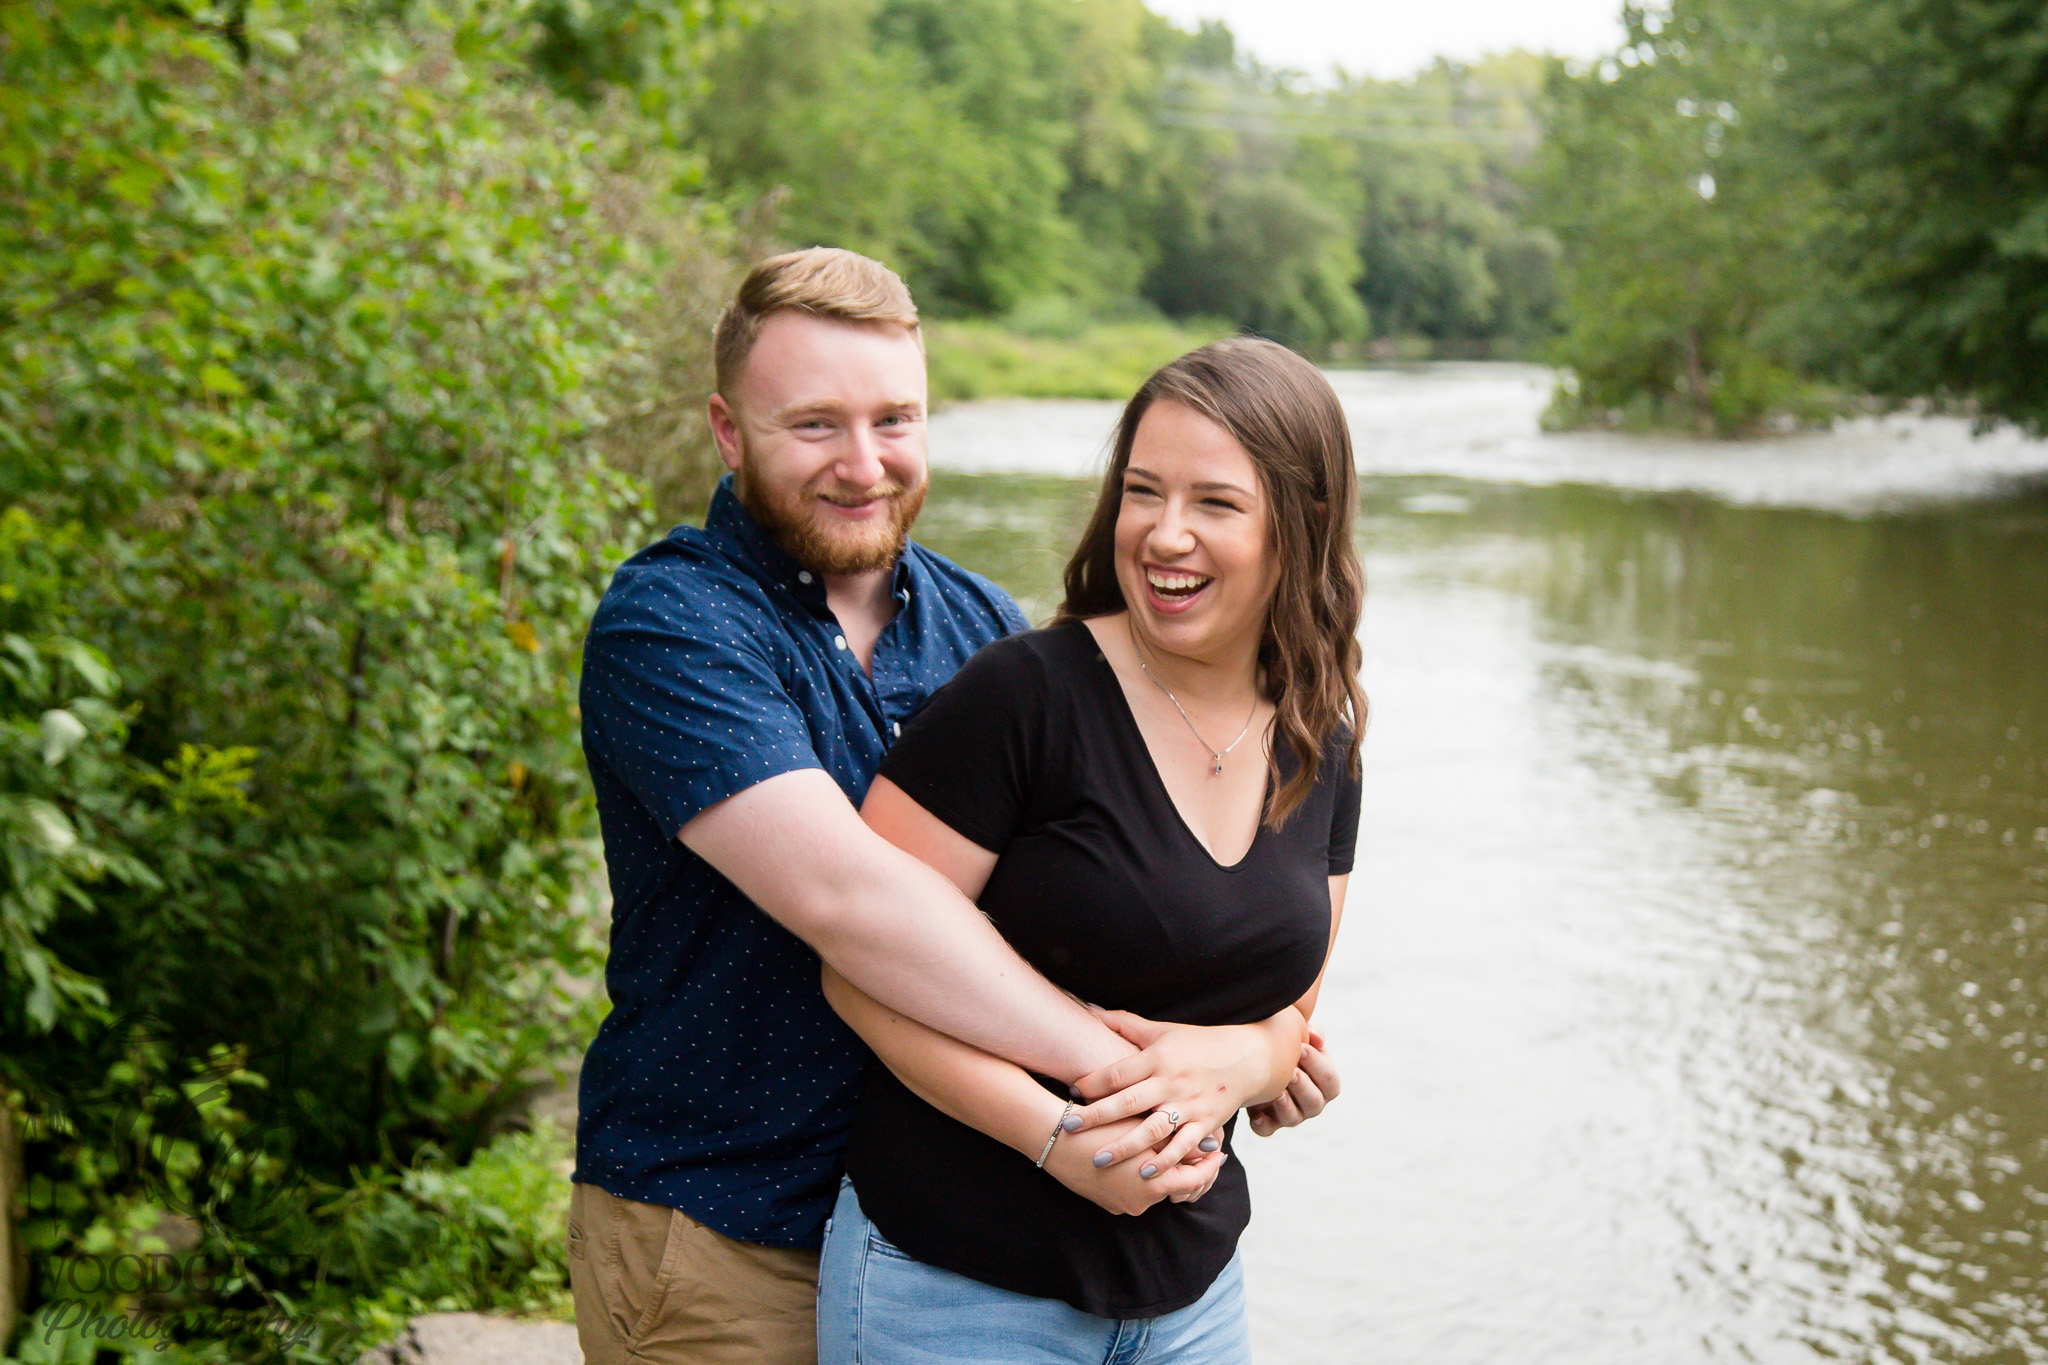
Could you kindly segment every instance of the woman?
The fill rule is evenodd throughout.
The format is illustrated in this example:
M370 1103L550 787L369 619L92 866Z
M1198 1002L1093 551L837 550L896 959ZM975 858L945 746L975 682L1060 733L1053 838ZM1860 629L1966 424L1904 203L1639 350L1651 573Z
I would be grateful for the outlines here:
M1079 997L1152 1019L1291 1030L1255 1102L1287 1087L1340 914L1357 822L1359 564L1350 541L1356 494L1349 438L1336 396L1312 365L1273 343L1241 338L1202 348L1157 371L1126 406L1094 516L1066 571L1066 599L1053 625L988 646L925 706L887 756L862 812L880 832L950 876L1036 968ZM1046 1361L1143 1359L1232 1362L1248 1359L1236 1241L1249 1217L1248 1189L1223 1134L1173 1133L1180 1113L1159 1114L1074 1136L1074 1105L1017 1068L892 1014L827 971L827 997L889 1067L866 1090L820 1272L821 1361ZM1146 1182L1185 1152L1206 1167L1207 1193L1154 1205Z

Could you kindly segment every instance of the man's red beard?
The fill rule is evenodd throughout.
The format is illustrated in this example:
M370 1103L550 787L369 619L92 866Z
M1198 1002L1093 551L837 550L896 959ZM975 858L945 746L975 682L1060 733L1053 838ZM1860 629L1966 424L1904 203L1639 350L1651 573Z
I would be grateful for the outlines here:
M871 524L829 524L817 506L822 492L833 486L828 476L814 481L789 502L775 502L748 474L747 456L743 454L734 489L743 506L795 561L816 573L838 576L873 572L894 566L924 501L927 483L908 490L899 480L886 479L849 500L887 499L889 505L887 517Z

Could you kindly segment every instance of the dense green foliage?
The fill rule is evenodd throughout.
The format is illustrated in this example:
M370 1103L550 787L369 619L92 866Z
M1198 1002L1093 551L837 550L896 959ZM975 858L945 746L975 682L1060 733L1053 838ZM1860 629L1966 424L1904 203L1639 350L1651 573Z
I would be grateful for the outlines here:
M1315 351L1339 352L1371 335L1428 337L1432 342L1525 344L1548 333L1553 247L1546 234L1517 226L1512 166L1527 153L1537 67L1532 58L1474 69L1443 67L1411 83L1358 82L1318 91L1242 57L1225 28L1180 31L1133 0L861 0L780 0L715 46L692 124L715 190L772 203L785 240L839 242L892 262L935 315L1042 313L1050 300L1118 316L1140 303L1203 327L1213 319Z
M1899 398L1938 394L1970 401L1979 411L2048 432L2048 9L2030 0L1808 0L1792 33L1787 78L1805 146L1835 205L1825 252L1854 307L1838 343L1837 368L1852 384Z
M1407 83L1348 82L1331 100L1334 114L1361 142L1360 292L1380 336L1425 338L1440 349L1483 351L1490 342L1525 348L1546 338L1555 327L1557 240L1529 217L1521 171L1537 141L1535 105L1548 64L1524 53L1467 66L1441 63Z
M1674 0L1668 9L1627 8L1628 45L1585 72L1553 77L1545 107L1545 137L1534 173L1537 215L1563 242L1566 333L1556 353L1572 374L1554 410L1560 421L1633 420L1729 433L1764 421L1821 419L1833 408L1826 386L1903 398L1962 400L1981 416L2048 429L2048 18L2039 5L2000 0Z
M640 403L655 377L688 359L663 339L706 324L657 290L666 268L710 251L672 184L687 170L633 117L563 103L513 61L525 25L387 24L273 9L231 35L136 0L8 6L0 15L11 84L0 107L0 446L0 709L0 1087L22 1109L32 1180L24 1233L38 1259L193 1243L202 1257L318 1256L333 1292L374 1292L408 1248L387 1246L387 1264L329 1255L350 1221L324 1200L362 1169L432 1148L464 1156L592 1024L591 1003L566 988L595 971L599 934L586 912L595 860L575 728L576 659L584 626L608 570L647 528L644 495L613 467L661 406ZM221 1292L280 1305L310 1290L302 1277L264 1272Z
M1541 215L1564 243L1567 331L1554 350L1572 376L1554 415L1567 422L1618 414L1632 424L1684 427L1731 435L1776 414L1825 415L1825 402L1798 373L1813 270L1806 254L1821 208L1812 179L1787 147L1767 30L1748 23L1742 1L1694 0L1669 16L1628 11L1630 46L1582 77L1554 74L1546 110L1547 130L1534 173Z

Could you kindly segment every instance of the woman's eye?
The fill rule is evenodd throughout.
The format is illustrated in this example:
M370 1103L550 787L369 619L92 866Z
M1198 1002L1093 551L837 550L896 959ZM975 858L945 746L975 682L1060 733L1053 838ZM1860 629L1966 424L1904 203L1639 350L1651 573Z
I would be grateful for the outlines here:
M1124 490L1124 496L1128 498L1154 498L1158 496L1156 490L1145 486L1127 485Z

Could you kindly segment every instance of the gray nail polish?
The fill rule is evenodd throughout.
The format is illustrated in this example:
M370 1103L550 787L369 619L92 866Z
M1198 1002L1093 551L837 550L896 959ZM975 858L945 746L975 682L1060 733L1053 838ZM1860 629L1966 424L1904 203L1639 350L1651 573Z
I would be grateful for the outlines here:
M1074 1084L1067 1087L1070 1098L1076 1101L1081 1101L1083 1098L1082 1094Z
M1142 1167L1140 1172L1141 1178L1149 1180L1157 1174L1158 1169L1156 1165L1152 1164L1147 1164Z
M1220 1149L1220 1143L1213 1135L1202 1139L1198 1144L1198 1149L1205 1153L1212 1153Z
M1083 1121L1078 1114L1071 1114L1063 1118L1061 1125L1064 1131L1071 1133L1080 1129Z
M1094 1167L1101 1168L1111 1164L1114 1156L1107 1150L1097 1152L1093 1158Z

